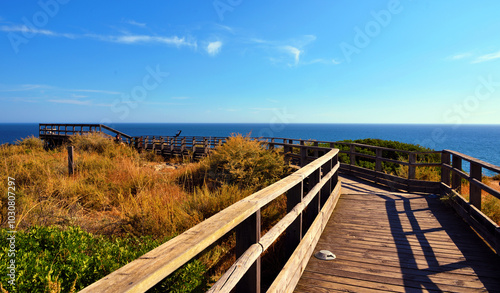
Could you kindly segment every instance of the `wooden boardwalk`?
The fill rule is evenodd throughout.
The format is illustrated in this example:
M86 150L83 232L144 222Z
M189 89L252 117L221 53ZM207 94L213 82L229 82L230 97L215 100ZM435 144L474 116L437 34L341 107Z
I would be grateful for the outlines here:
M311 257L296 288L295 292L415 292L500 292L500 257L490 250L471 228L448 207L437 198L424 194L391 192L362 181L343 177L342 182L342 195L316 247L315 252L323 249L332 251L338 258L328 262Z

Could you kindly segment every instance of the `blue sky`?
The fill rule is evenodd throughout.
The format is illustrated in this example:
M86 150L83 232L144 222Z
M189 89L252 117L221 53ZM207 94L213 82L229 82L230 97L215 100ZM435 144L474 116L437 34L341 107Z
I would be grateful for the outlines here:
M364 1L343 0L281 1L216 0L204 1L102 1L52 0L30 1L17 0L0 2L0 122L210 122L311 123L379 123L500 124L500 1L418 1L414 0Z

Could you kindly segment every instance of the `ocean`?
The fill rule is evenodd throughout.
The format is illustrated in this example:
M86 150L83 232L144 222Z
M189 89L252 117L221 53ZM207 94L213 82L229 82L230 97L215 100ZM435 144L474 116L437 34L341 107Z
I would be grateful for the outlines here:
M457 151L495 165L500 166L500 125L447 125L385 124L276 124L205 123L122 123L109 126L132 136L173 136L181 129L181 136L228 136L234 133L249 134L254 137L277 137L326 141L336 141L350 139L376 138L416 144L436 150L448 149ZM0 124L0 144L7 143L13 143L22 138L32 135L38 136L38 124L27 123L25 124ZM468 167L464 165L464 170Z

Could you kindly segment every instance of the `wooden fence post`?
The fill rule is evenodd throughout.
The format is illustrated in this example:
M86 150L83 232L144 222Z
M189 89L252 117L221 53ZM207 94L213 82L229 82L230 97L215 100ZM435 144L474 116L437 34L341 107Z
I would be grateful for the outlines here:
M461 176L455 172L453 172L452 175L452 189L454 189L459 193L461 193ZM462 160L459 156L455 155L453 155L452 158L452 168L460 171L462 170Z
M474 206L480 210L481 210L481 189L480 187L475 185L472 181L472 179L475 179L481 182L482 180L482 169L481 165L471 161L470 166L470 174L469 189L470 187L469 194L469 202Z
M184 152L186 148L186 139L184 136L181 140L181 146L180 148L181 156L184 155Z
M450 159L450 154L443 151L441 154L441 182L448 186L450 186L451 182L450 174L450 170L446 167L443 165L450 165L451 160Z
M236 246L235 250L236 254L236 258L238 258L252 245L260 241L261 233L261 214L260 209L239 225L236 229ZM259 257L239 282L236 288L235 292L252 293L260 293L261 281L261 258Z
M204 154L207 155L209 151L209 142L207 138L205 136L204 139Z
M291 225L287 228L286 233L286 238L285 251L287 260L293 253L293 252L299 244L302 239L303 212L301 213ZM296 205L302 201L304 193L303 184L303 180L293 187L286 193L287 199L287 213L289 213Z
M320 210L321 189L314 197L307 207L304 214L303 231L303 235L305 235L315 219L318 214ZM316 184L320 182L321 178L321 167L320 167L308 176L307 181L308 181L307 186L307 192L313 189Z
M355 146L356 145L351 144L350 147L350 154L349 152L350 158L350 165L355 166L356 164Z
M69 146L67 147L68 153L68 172L70 176L74 174L74 148L73 146Z
M300 167L304 167L307 163L307 150L308 152L306 145L305 147L305 143L302 139L300 142L301 147L300 148Z
M408 179L415 179L416 175L416 168L414 164L415 164L417 160L416 159L416 154L414 153L410 153L409 156L408 177Z
M382 149L376 149L376 155L375 170L378 172L382 172L382 160L381 162L382 154Z
M331 183L332 185L331 177L324 185L321 190L320 193L320 205L319 209L321 212L321 210L331 194L332 188ZM325 176L333 169L332 160L328 160L321 168L321 177Z

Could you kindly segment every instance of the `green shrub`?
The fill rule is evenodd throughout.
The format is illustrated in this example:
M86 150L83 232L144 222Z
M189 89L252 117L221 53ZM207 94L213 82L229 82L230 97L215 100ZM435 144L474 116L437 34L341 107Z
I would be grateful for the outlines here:
M43 227L35 226L26 231L18 231L15 237L16 253L15 257L16 271L16 286L15 290L9 285L3 287L10 292L74 292L82 289L161 244L161 241L153 240L149 237L133 238L119 238L112 240L85 232L80 227L70 227L64 230L54 226L50 227ZM190 292L195 288L203 285L205 280L202 274L204 267L199 261L195 260L184 266L158 285L158 288L176 288L176 292ZM9 233L3 228L0 232L0 254L2 261L0 265L0 271L6 272L8 260ZM8 284L9 277L5 274L1 274L0 278L1 284Z
M429 152L433 151L432 149L413 144L405 143L395 141L367 138L369 139L347 140L340 141L338 142L354 143L387 148L404 151L417 152ZM382 157L395 160L409 161L408 153L395 151L383 150L382 153ZM373 159L356 156L356 165L362 167L373 170L375 170L375 160ZM391 174L396 174L401 171L401 165L390 162L382 162L382 171ZM418 156L417 161L420 162L440 162L440 154L426 154ZM356 152L359 153L374 156L376 156L375 149L368 148L360 146L356 146ZM340 162L348 164L350 163L350 156L342 152L339 156ZM339 149L342 151L349 151L349 145L335 144L334 147Z
M206 158L201 163L207 166L208 173L208 177L212 180L221 184L225 183L238 185L242 188L261 188L269 185L286 176L290 171L289 167L285 162L283 156L276 151L272 150L266 150L262 143L254 140L251 140L249 136L243 136L240 134L229 137L225 144L217 148Z

